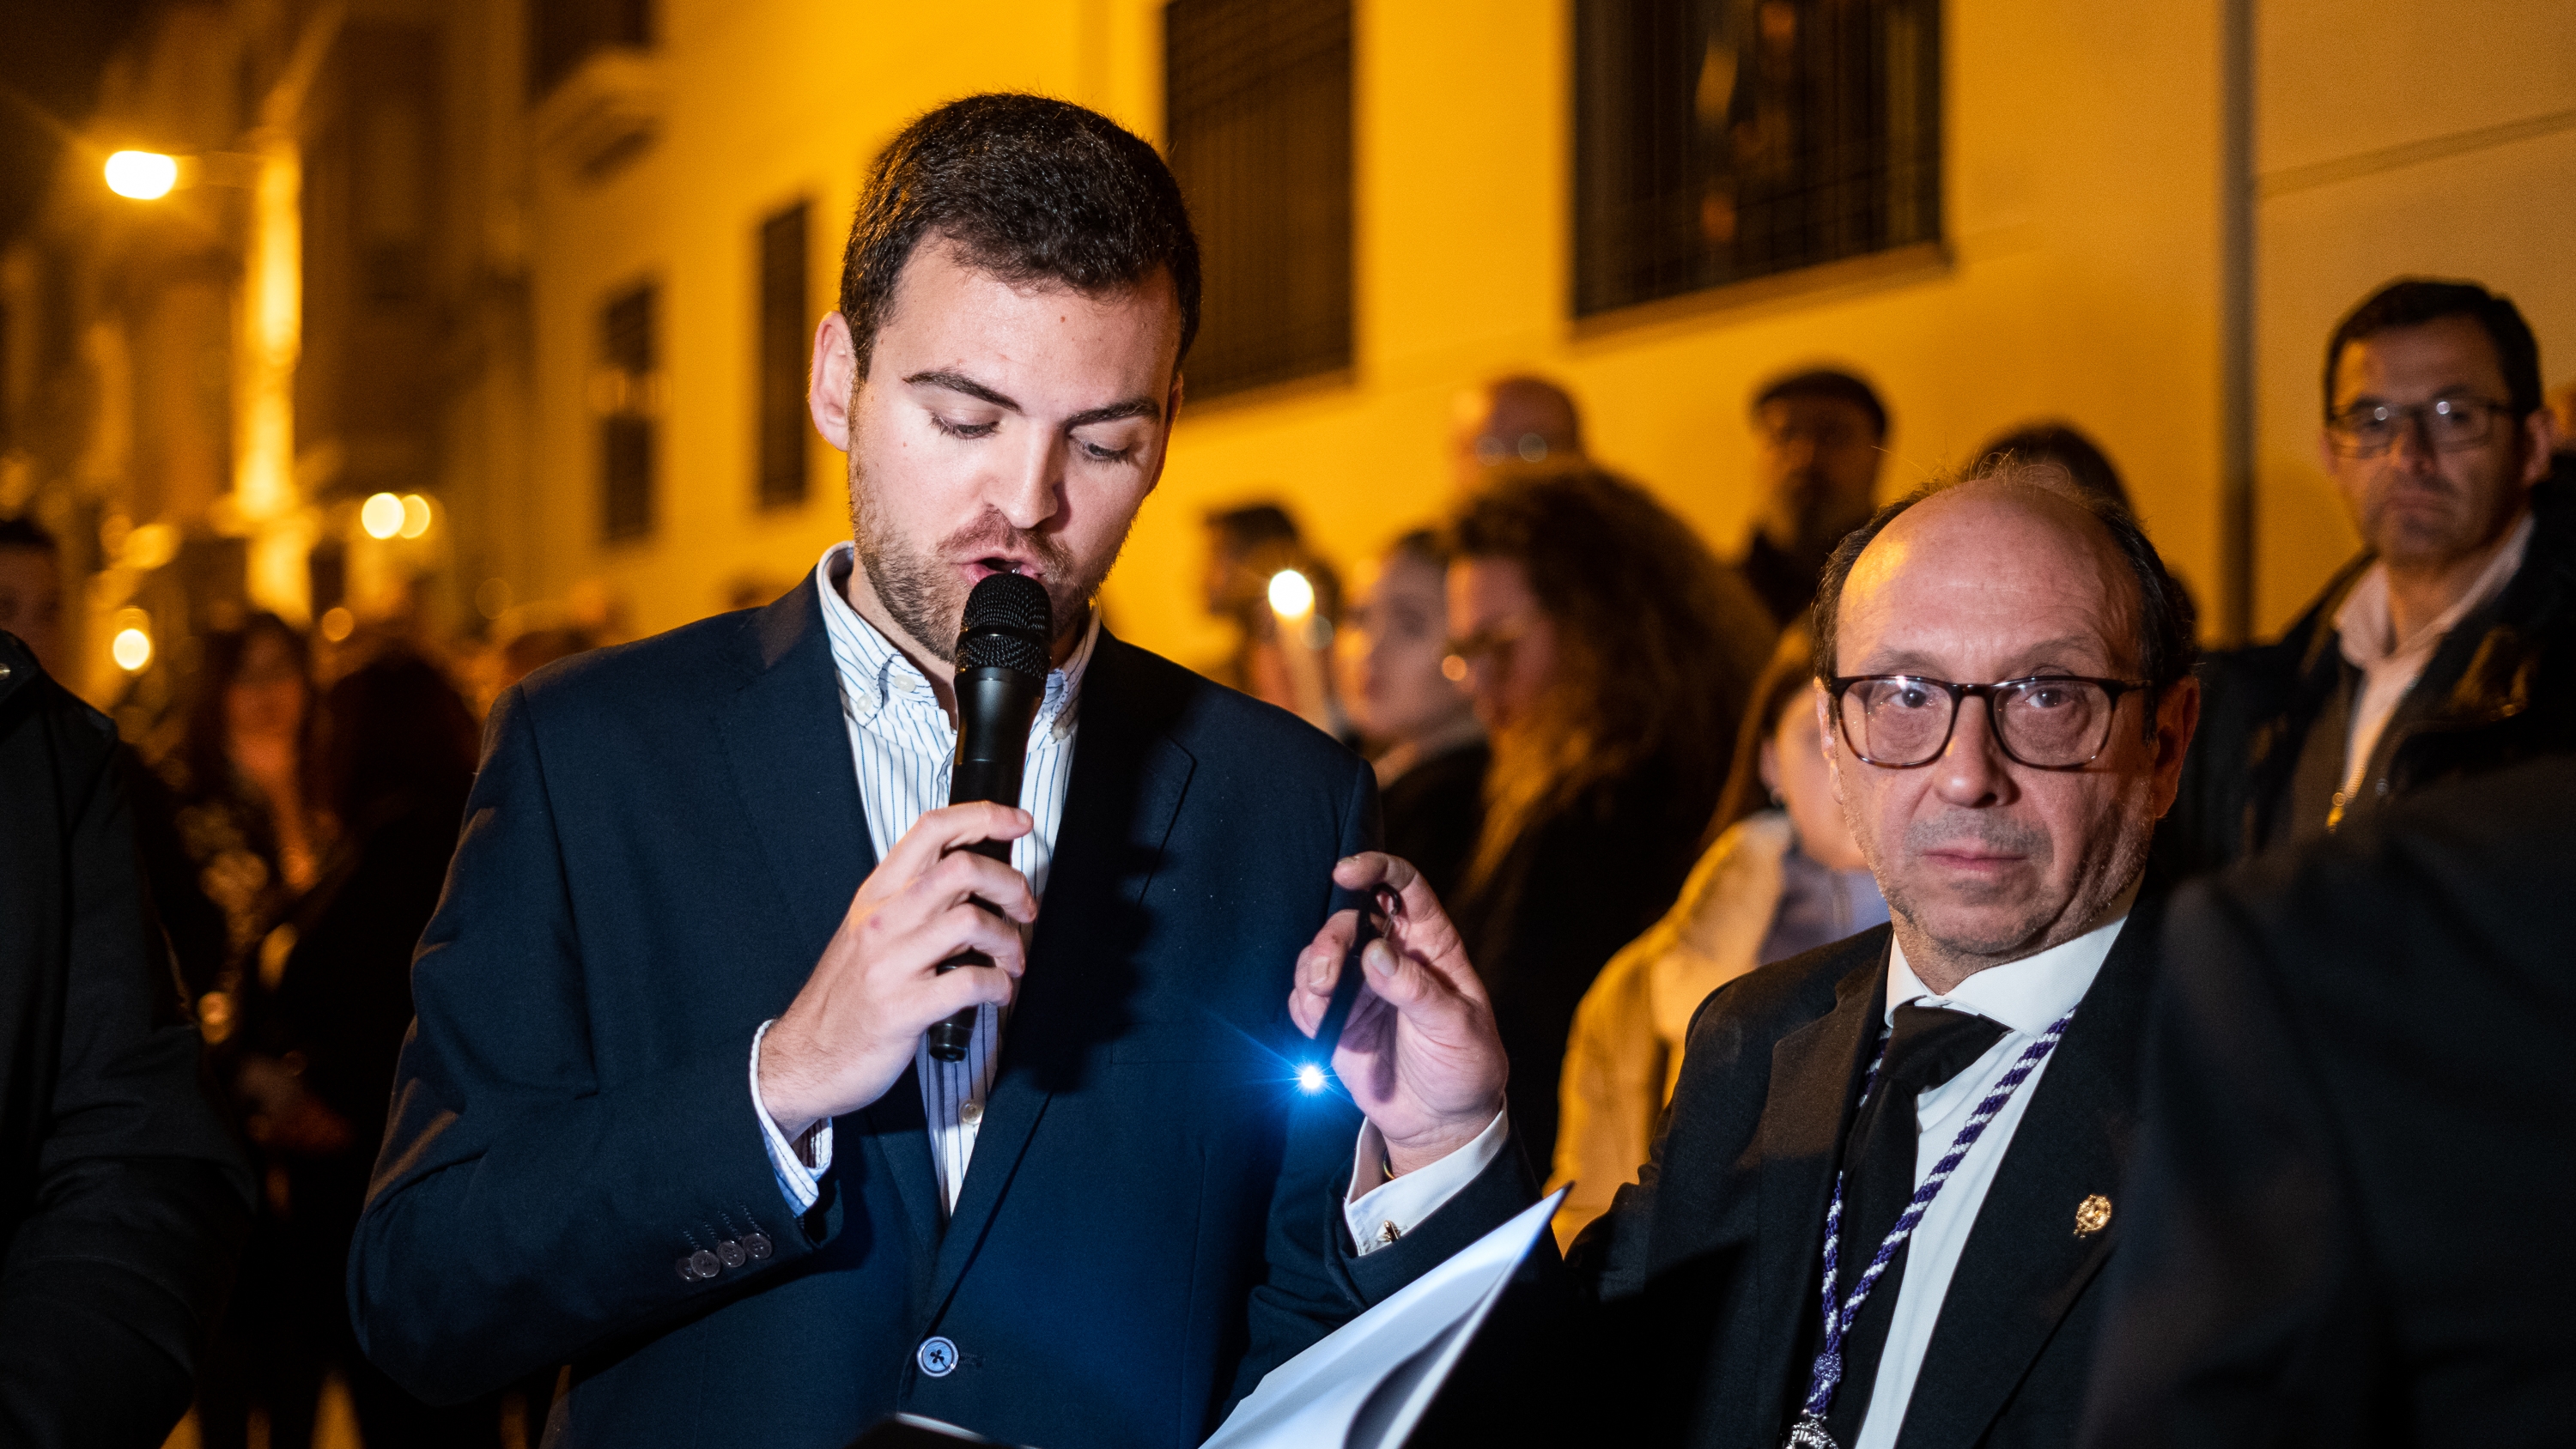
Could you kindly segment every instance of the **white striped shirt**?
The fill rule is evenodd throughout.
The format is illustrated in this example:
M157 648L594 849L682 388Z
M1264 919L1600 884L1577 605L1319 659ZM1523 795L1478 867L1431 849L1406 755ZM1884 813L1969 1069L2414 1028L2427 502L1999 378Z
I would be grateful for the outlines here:
M882 861L924 812L947 805L958 732L928 681L910 659L851 608L843 591L853 564L853 545L842 541L826 551L815 572L866 819L877 859ZM1030 736L1019 805L1035 819L1032 831L1012 842L1011 863L1043 897L1073 762L1080 681L1098 641L1099 621L1096 611L1066 665L1050 672ZM952 1211L963 1184L998 1063L1000 1011L989 1003L978 1008L976 1027L964 1060L948 1064L930 1056L926 1035L915 1056L933 1159L944 1207ZM817 1200L819 1178L832 1161L829 1120L819 1126L810 1145L816 1166L806 1167L765 1111L761 1113L782 1188L801 1213ZM758 1035L751 1065L757 1101Z

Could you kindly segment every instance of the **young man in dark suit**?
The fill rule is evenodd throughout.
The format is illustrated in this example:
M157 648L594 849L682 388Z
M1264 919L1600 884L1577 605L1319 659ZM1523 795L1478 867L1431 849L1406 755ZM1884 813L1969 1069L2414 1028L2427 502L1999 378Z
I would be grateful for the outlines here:
M1475 978L1400 921L1334 1062L1350 1096L1299 1089L1312 1013L1290 1021L1291 978L1338 902L1376 882L1339 862L1375 842L1370 771L1316 730L1107 636L1090 602L1162 466L1198 312L1198 258L1175 182L1148 145L1087 110L1031 96L978 96L930 111L888 145L862 193L838 307L817 329L810 402L819 430L848 454L854 534L778 603L549 667L500 699L445 897L415 963L416 1024L351 1271L352 1305L371 1357L416 1393L454 1400L566 1363L549 1443L834 1449L897 1409L1048 1447L1195 1444L1263 1373L1533 1198L1503 1118L1501 1048ZM1058 628L1020 805L944 806L954 738L951 653L970 586L1000 570L1043 584ZM931 1056L923 1032L964 1009L977 1013L963 1060ZM1008 866L958 847L1009 840ZM967 947L994 964L936 971Z
M1923 493L1884 510L1836 551L1818 600L1818 710L1838 796L1890 907L1893 924L1746 975L1702 1005L1653 1158L1569 1255L1598 1304L1595 1402L1645 1442L1716 1446L2061 1446L2072 1434L2103 1311L2097 1276L2123 1233L2119 1185L2137 1102L2138 1037L2155 963L2156 900L2140 886L2152 828L2169 803L2197 710L2190 608L2133 521L2042 470L2024 469Z

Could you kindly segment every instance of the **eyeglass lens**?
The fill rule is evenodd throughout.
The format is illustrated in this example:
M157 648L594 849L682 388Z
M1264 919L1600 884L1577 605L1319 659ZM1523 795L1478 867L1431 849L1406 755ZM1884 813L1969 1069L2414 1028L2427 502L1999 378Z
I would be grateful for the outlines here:
M2043 768L2069 767L2090 761L2106 741L2114 700L2105 689L2088 681L2040 679L1999 688L1990 695L1994 726L2005 752L2026 764ZM1938 756L1950 737L1958 704L1958 696L1935 682L1899 676L1859 680L1844 694L1842 710L1846 730L1859 737L1857 748L1871 762L1896 767L1920 765Z
M2340 418L2336 429L2347 451L2363 456L2383 452L2395 444L2413 418L2422 418L2428 440L2436 450L2451 451L2476 446L2486 441L2497 409L2477 399L2440 399L2405 407L2386 405L2353 408Z

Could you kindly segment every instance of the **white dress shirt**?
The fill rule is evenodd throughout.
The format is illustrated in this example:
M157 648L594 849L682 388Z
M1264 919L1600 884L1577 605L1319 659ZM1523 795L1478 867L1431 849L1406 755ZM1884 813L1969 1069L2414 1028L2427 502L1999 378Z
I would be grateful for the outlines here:
M2005 1026L2006 1034L1956 1077L1918 1097L1919 1138L1915 1182L1919 1188L1978 1106L2028 1047L2087 993L2123 926L2136 893L2134 884L2108 911L2104 923L2072 940L2018 961L1977 971L1946 996L1935 995L1912 973L1901 945L1891 941L1884 1022L1892 1028L1894 1009L1908 1002L1980 1014ZM1985 1196L2055 1052L2032 1071L1970 1149L1925 1212L1908 1242L1901 1283L1881 1281L1878 1291L1896 1290L1897 1298L1856 1449L1892 1449L1952 1278Z
M946 805L956 744L956 727L918 667L851 607L844 592L853 563L852 545L844 541L827 550L817 565L816 578L871 842L881 861L924 812ZM1030 736L1019 805L1033 817L1033 830L1012 843L1011 862L1042 899L1061 822L1075 748L1081 681L1099 640L1100 622L1095 611L1073 655L1049 676ZM985 1104L999 1068L1001 1014L989 1004L980 1008L966 1057L952 1064L931 1057L925 1037L915 1059L943 1209L953 1211L971 1160ZM1500 1153L1505 1129L1499 1117L1473 1144L1430 1166L1381 1185L1383 1149L1373 1125L1362 1127L1346 1214L1361 1253L1394 1239L1426 1217ZM752 1097L782 1192L799 1213L811 1209L832 1159L832 1126L824 1120L809 1139L810 1167L759 1101L758 1066L766 1022L754 1035L750 1060Z
M2521 566L2536 524L2527 510L2481 573L2457 602L2406 640L2395 639L2390 608L2387 564L2374 563L2346 596L2334 619L2340 653L2363 677L2350 709L2342 797L2356 797L2384 729L2450 632L2468 615L2500 594Z

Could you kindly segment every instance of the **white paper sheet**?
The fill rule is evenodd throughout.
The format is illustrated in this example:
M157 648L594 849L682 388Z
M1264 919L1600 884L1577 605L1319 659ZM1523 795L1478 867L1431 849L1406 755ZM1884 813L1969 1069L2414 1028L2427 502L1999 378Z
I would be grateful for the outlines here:
M1397 1449L1412 1430L1565 1196L1562 1189L1496 1229L1267 1375L1201 1449Z

